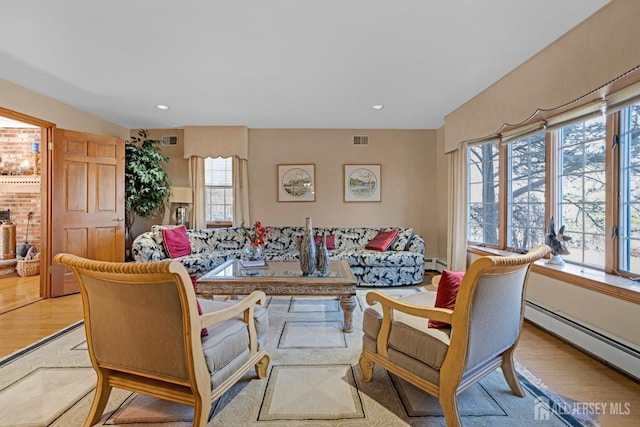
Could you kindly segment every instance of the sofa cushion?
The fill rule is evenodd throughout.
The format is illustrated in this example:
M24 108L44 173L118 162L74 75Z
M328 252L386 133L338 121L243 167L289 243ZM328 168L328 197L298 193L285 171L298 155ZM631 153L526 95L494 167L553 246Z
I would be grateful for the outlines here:
M377 235L378 229L372 228L342 228L337 230L336 231L336 248L341 250L344 249L361 249L365 247L367 243Z
M269 234L265 240L264 251L292 251L290 250L299 251L299 243L304 231L303 227L269 227Z
M374 238L370 241L369 241L365 247L365 249L381 251L386 251L392 244L396 239L398 235L398 229L393 230L389 231L380 230Z
M218 229L200 229L188 230L189 238L194 252L222 251L239 250L245 246L245 237L237 228L220 228Z
M357 264L365 266L388 267L415 266L423 265L424 261L423 255L409 252L389 251L384 252L369 250L362 250L357 252L359 259Z
M395 241L394 241L389 249L395 251L406 251L409 244L414 234L414 230L411 228L403 228L398 230L398 235Z

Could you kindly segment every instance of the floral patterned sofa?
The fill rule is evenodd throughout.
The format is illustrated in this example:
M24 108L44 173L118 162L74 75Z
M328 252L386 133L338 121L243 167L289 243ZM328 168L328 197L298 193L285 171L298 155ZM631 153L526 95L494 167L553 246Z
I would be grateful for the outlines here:
M424 280L424 239L419 235L414 233L412 228L399 228L398 236L386 251L366 250L365 246L373 239L380 230L386 231L395 229L390 227L382 228L356 227L358 228L314 228L314 234L321 235L325 232L333 236L335 249L329 249L330 258L347 260L358 283L363 286L390 286L418 284ZM229 259L240 258L244 247L249 241L239 227L213 229L193 229L187 231L192 250L191 254L176 259L186 267L190 274L202 275ZM269 234L265 241L263 256L266 260L299 260L298 242L304 231L303 227L280 226L282 227L269 227ZM152 231L143 233L137 237L132 244L132 254L135 261L158 261L167 258L162 242L161 226L152 226Z

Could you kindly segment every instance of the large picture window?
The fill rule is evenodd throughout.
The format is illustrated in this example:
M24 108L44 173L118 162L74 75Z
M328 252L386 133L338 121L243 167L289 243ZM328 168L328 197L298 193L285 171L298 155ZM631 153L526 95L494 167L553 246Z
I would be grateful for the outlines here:
M553 215L557 234L564 225L564 236L571 237L567 243L569 254L562 254L565 262L630 277L640 276L640 103L637 99L614 97L615 102L609 113L598 104L592 109L577 110L573 119L570 111L540 124L540 130L518 136L515 129L510 130L512 136L496 141L470 146L467 150L467 239L470 244L522 252L546 241L547 225Z

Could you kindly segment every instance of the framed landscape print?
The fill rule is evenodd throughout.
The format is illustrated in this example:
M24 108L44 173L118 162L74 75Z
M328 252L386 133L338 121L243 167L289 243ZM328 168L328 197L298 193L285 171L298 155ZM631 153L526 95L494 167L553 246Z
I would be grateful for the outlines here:
M344 202L381 202L381 193L380 189L381 181L381 165L377 164L369 165L352 165L344 164Z
M283 164L278 166L278 202L296 202L315 201L315 164L307 164L293 165Z

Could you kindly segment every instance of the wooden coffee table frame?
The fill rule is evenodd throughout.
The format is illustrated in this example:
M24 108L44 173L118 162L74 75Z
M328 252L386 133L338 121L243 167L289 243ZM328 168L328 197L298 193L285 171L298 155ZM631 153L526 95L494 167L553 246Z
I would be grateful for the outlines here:
M288 277L257 276L217 276L220 272L233 265L238 260L228 260L197 280L196 292L198 296L206 298L216 295L247 295L256 290L264 291L267 296L335 296L339 298L344 317L344 332L352 332L353 326L353 313L356 304L355 299L357 282L347 262L343 260L330 260L329 269L340 277L304 276ZM269 268L278 271L300 271L298 261L268 261Z

